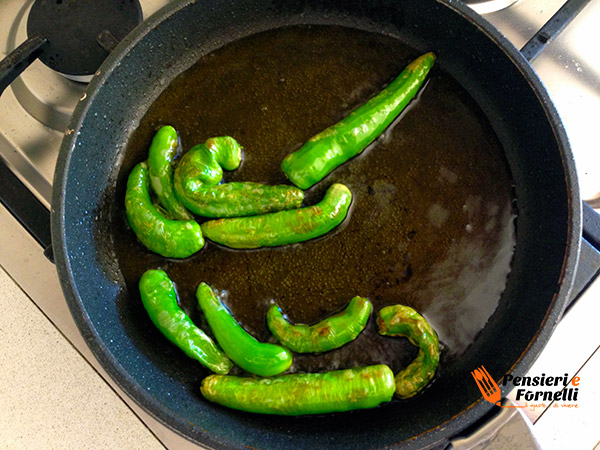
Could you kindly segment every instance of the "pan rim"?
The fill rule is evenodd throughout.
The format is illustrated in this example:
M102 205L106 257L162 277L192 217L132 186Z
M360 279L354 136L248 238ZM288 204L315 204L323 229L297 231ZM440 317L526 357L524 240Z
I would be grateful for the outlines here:
M198 427L191 425L143 390L107 348L87 313L77 290L64 233L66 205L63 201L68 180L67 175L73 150L77 144L79 131L96 95L107 81L116 67L123 62L126 54L150 33L152 29L175 14L196 2L192 0L185 0L167 6L146 20L124 39L102 65L87 89L87 98L77 105L61 147L55 173L52 206L52 239L61 285L73 317L87 344L108 374L127 395L155 419L188 440L216 447L229 447L228 442L215 440L212 435L201 433ZM494 28L466 6L447 0L434 0L440 5L451 9L481 30L488 38L492 39L524 76L544 109L555 135L560 151L569 194L569 224L567 240L559 286L534 337L509 371L523 375L541 351L563 312L574 278L579 254L581 230L581 206L574 163L567 136L557 111L538 76L518 50ZM427 434L426 445L432 445L445 437L448 429L460 430L475 422L493 407L481 399L444 423L397 445L406 444ZM460 426L452 427L459 422Z

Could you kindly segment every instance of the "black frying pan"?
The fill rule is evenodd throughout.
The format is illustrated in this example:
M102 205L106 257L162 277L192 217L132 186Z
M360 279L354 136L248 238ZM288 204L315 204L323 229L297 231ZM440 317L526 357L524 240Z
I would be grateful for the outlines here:
M542 85L522 55L488 25L465 7L441 1L242 1L229 2L214 0L201 2L185 1L168 6L127 37L106 61L90 85L86 99L77 107L60 153L54 185L52 233L56 262L64 292L83 336L106 370L128 394L160 421L197 442L209 447L304 448L369 448L408 445L424 447L442 444L491 410L491 405L481 399L469 372L483 364L496 380L508 373L523 375L542 349L565 307L577 263L581 233L581 213L575 171L564 130ZM413 402L395 403L373 410L313 418L287 418L242 414L199 401L186 381L167 374L151 361L161 356L148 354L152 349L139 350L128 322L135 319L122 314L117 305L129 297L114 256L111 233L104 226L115 211L100 205L122 208L122 199L115 197L116 180L127 143L142 116L167 83L203 55L237 38L276 27L298 23L333 24L387 33L422 51L436 50L440 66L465 87L481 107L502 144L515 182L518 210L517 243L512 270L501 303L473 345L438 378L431 388Z

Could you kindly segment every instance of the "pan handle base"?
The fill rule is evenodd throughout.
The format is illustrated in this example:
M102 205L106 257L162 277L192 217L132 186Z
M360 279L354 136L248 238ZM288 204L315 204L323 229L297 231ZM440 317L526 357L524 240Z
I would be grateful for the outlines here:
M539 450L541 448L535 437L531 423L518 406L506 398L502 403L498 413L472 433L467 436L456 437L450 441L450 447L459 450L497 450L509 448L513 448Z

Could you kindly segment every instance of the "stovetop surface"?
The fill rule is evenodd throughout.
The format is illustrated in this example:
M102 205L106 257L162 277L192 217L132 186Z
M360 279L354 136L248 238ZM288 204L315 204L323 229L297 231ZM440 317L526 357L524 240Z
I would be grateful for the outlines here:
M600 129L596 124L600 107L600 54L597 50L596 26L600 23L600 0L593 0L564 32L556 38L532 64L550 93L567 130L578 171L582 198L593 200L600 197L600 153L597 146ZM0 155L46 206L50 206L53 174L59 147L73 108L85 92L85 85L65 79L36 61L0 98ZM60 330L98 370L102 371L91 355L71 318L53 266L43 256L40 249L0 205L0 264ZM581 369L591 377L600 375L599 357L592 358L600 338L593 330L586 342L575 349L570 345L572 333L585 321L599 312L592 298L597 297L599 289L596 282L560 326L532 372L553 371L559 355L563 362L556 370L573 373ZM518 48L522 47L533 35L563 4L564 0L520 0L505 9L483 15ZM5 0L0 5L0 51L6 54L26 38L25 23L27 12L33 1ZM166 445L181 448L190 444L147 415L129 400L130 406ZM165 0L141 0L145 18L169 2ZM534 421L539 419L544 409L536 408L527 415ZM547 424L544 433L556 440L556 427ZM581 418L569 425L575 430L582 425ZM475 8L486 8L486 2L478 2ZM588 364L581 364L589 357Z

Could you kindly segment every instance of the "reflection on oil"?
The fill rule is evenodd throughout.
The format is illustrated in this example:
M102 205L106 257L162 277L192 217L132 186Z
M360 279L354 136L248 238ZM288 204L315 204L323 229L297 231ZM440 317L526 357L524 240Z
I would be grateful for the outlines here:
M440 340L446 344L451 353L459 354L466 349L486 323L496 308L501 295L504 290L514 250L515 240L514 226L502 226L498 228L495 224L510 224L514 217L509 208L499 209L499 205L491 203L485 206L480 198L472 198L467 214L479 214L486 220L481 231L468 224L466 228L467 233L449 246L446 258L433 266L430 273L427 291L431 300L424 310L424 314L438 332Z

